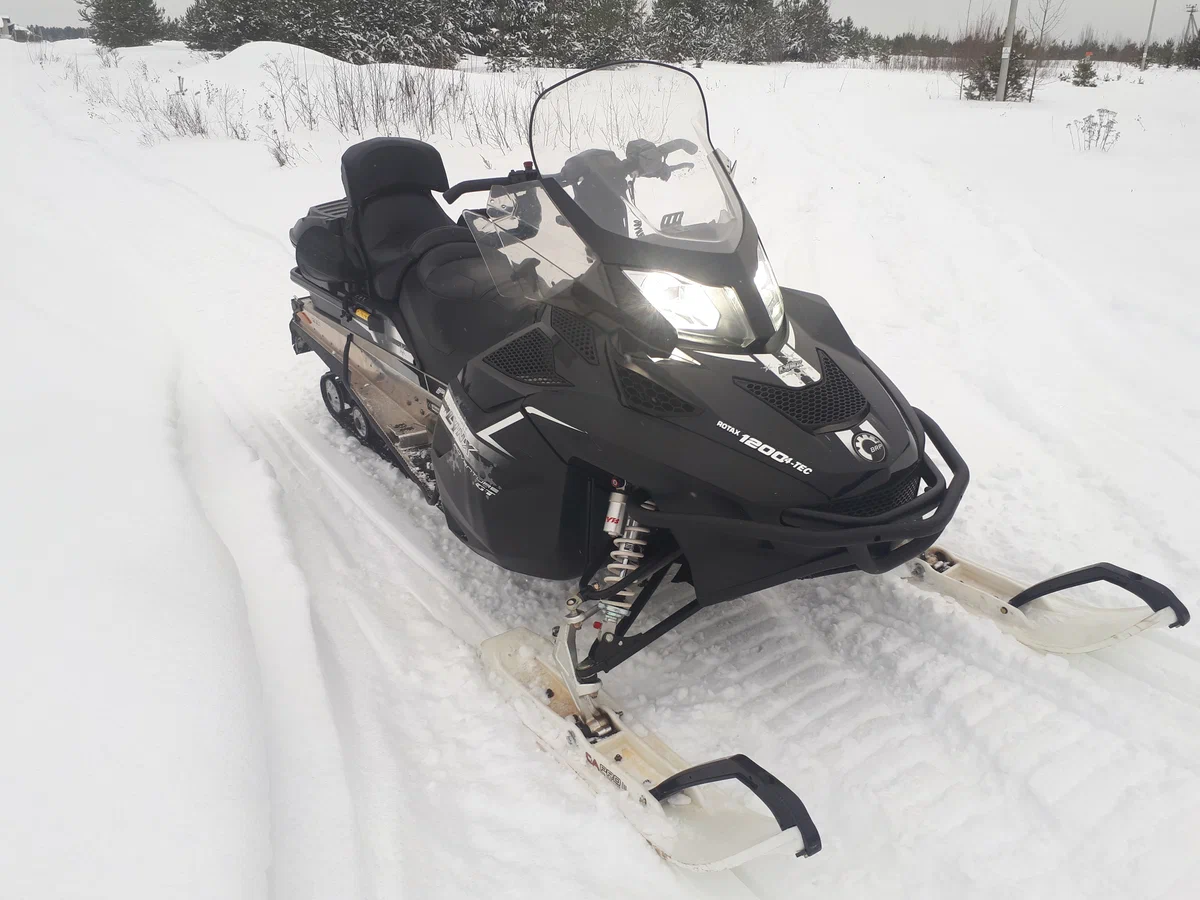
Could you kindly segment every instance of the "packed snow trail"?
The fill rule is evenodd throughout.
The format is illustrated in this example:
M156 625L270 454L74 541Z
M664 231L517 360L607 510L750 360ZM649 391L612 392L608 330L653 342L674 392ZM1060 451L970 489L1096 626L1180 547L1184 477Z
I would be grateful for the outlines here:
M0 62L13 99L5 113L4 160L24 173L0 206L0 244L19 267L4 282L11 322L35 320L10 359L10 384L22 384L18 465L3 473L4 496L31 510L33 526L12 533L15 573L3 709L21 738L5 750L5 776L29 782L1 812L0 877L30 896L550 896L585 888L599 897L740 896L740 881L686 879L657 858L615 812L539 751L484 675L474 648L482 636L522 623L544 633L556 619L565 587L505 573L469 553L398 474L330 423L315 389L320 363L291 355L286 333L290 224L309 204L337 196L339 140L313 138L318 162L279 172L253 144L180 140L146 150L119 124L93 121L67 85L29 63L23 48L0 46ZM759 866L744 878L759 896L902 897L1188 897L1199 873L1190 842L1200 824L1200 645L1186 630L1143 638L1078 661L1038 656L950 604L894 578L841 577L777 589L707 611L608 678L610 689L686 755L697 760L743 750L797 789L820 826L826 849L814 859ZM1154 438L1115 429L1112 408L1142 395L1146 420L1169 413L1181 438L1200 438L1187 396L1147 396L1140 374L1158 349L1195 346L1162 274L1163 309L1138 320L1137 363L1092 398L1120 307L1072 264L1074 315L1059 305L1066 264L1023 265L986 290L976 273L1004 268L991 249L998 210L955 195L951 162L855 139L832 149L813 118L834 117L835 131L852 133L861 114L837 117L842 73L792 69L800 116L741 154L738 177L784 282L826 290L869 353L942 422L972 464L975 481L954 532L961 549L1035 577L1100 555L1147 571L1188 595L1198 579L1187 551L1198 535L1185 513L1199 486L1194 467ZM209 737L191 748L192 788L177 790L172 772L143 769L108 786L119 757L81 752L47 717L71 718L87 696L95 709L118 704L143 720L133 749L91 721L94 736L152 763L173 727ZM1048 318L1058 339L1090 328L1072 357L1077 371L1055 372L1052 403L1025 401L1040 366L1029 317ZM123 678L113 626L140 631L128 659L176 646L189 667L177 681ZM704 67L716 124L742 99L766 93L769 70ZM253 46L204 67L169 45L140 51L155 66L192 66L189 78L258 77ZM127 529L153 523L165 585L143 558L105 574L126 533L108 526L107 509L124 508ZM1114 476L1098 491L1087 441L1121 441L1136 489ZM87 632L104 579L156 605L122 604L102 637ZM187 840L152 826L167 813L212 841L183 877ZM1055 261L1078 251L1008 223L1000 232ZM478 151L449 147L451 178L478 175ZM620 873L619 889L580 879L571 852L586 858L586 871ZM928 267L922 223L935 223L945 251ZM114 832L110 810L123 788L126 811ZM109 877L89 880L88 860L105 859ZM808 190L784 192L796 179L797 154ZM935 123L965 108L932 106ZM101 578L71 577L67 559Z

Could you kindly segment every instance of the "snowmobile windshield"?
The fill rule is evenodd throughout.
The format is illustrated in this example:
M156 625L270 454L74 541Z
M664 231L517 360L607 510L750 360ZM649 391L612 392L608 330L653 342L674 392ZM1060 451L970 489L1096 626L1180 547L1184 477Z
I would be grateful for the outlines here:
M568 78L539 95L530 119L530 149L541 178L557 182L588 217L606 230L638 241L687 249L729 253L737 247L745 224L741 205L709 137L706 105L698 82L685 71L654 63L628 63L596 68Z

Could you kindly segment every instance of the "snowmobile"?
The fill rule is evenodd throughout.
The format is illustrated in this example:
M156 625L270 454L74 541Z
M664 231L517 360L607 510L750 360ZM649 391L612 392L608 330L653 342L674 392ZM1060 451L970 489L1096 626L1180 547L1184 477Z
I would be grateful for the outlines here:
M291 231L298 264L291 276L306 294L292 300L291 339L296 353L314 351L328 368L319 386L331 416L398 466L444 514L448 529L472 550L508 570L577 584L550 639L520 628L486 641L481 650L539 740L599 790L615 791L629 816L664 857L694 869L726 869L772 851L811 855L821 847L818 830L794 791L742 754L690 767L601 687L601 677L706 607L787 582L855 571L878 574L907 565L922 584L960 600L1042 649L1083 650L1154 625L1183 625L1188 612L1168 588L1105 563L1026 589L935 546L969 484L968 466L932 416L911 405L879 367L854 344L826 299L779 285L756 227L731 179L732 164L711 145L704 95L692 74L668 65L638 62L605 65L568 77L537 96L529 122L530 161L507 174L450 184L438 150L414 139L380 137L350 147L341 160L345 198L312 207ZM1037 611L1043 595L1099 579L1127 588L1150 608L1112 612L1078 641L1062 608ZM685 598L647 627L636 628L654 596ZM452 204L470 192L487 195L454 221L432 193ZM750 788L770 815L737 801L731 780Z

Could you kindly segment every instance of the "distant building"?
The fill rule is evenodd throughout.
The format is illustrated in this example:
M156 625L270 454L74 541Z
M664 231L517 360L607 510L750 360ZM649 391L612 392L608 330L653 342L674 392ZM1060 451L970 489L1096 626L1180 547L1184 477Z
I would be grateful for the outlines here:
M14 39L16 29L9 18L5 16L0 18L0 40Z

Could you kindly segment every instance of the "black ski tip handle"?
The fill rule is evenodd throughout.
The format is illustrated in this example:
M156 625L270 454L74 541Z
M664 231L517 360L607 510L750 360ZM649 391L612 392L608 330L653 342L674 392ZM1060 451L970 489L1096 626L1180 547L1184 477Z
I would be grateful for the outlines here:
M713 783L736 779L754 793L767 807L774 816L782 832L796 826L803 840L803 849L796 853L798 857L810 857L821 850L821 837L806 808L798 796L770 773L742 753L696 765L674 774L650 790L650 794L660 802L687 789Z
M1156 612L1166 608L1173 610L1176 620L1170 627L1180 627L1190 622L1190 612L1171 590L1159 582L1110 563L1099 563L1055 576L1033 585L1007 601L1011 607L1020 608L1035 599L1067 589L1101 581L1110 583L1135 595Z

